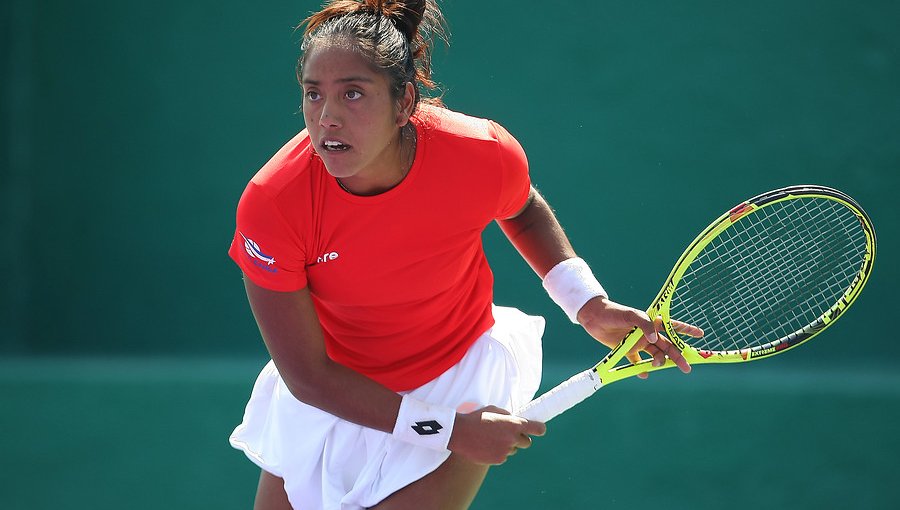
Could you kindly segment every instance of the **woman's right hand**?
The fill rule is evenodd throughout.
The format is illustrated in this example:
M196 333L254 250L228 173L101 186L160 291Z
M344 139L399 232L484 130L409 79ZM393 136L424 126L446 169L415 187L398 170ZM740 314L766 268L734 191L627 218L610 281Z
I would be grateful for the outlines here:
M503 464L509 456L515 454L517 450L530 447L532 443L532 436L543 436L547 430L544 423L512 415L505 410L494 406L488 406L466 414L457 414L448 449L472 462L489 465Z

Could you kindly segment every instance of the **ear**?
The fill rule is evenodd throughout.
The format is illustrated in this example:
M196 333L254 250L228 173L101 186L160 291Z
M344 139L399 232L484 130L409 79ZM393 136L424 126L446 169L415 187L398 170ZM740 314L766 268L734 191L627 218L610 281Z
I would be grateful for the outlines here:
M413 113L415 106L415 85L411 82L406 82L402 97L397 101L397 107L398 105L396 122L399 127L405 126L408 122Z

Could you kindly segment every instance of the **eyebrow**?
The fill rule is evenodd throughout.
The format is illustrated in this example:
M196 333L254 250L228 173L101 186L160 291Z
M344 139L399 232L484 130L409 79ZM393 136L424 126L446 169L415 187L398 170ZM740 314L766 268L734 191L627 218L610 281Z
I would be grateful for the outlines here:
M348 83L357 82L374 83L374 80L372 78L361 76L352 76L348 77L340 78L335 81L338 83ZM304 78L302 81L303 84L307 84L317 86L321 84L319 81Z

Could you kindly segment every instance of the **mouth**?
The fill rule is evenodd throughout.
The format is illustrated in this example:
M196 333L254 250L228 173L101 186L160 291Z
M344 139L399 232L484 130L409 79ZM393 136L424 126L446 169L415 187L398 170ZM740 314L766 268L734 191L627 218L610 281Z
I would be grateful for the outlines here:
M322 142L321 147L327 152L343 152L349 150L352 146L337 140L326 140Z

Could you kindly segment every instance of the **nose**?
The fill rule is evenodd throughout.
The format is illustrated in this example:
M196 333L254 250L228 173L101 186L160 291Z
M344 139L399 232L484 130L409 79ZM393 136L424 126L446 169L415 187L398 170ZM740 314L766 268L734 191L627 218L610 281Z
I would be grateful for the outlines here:
M341 126L341 123L336 106L330 103L326 100L322 106L320 113L319 125L324 128L336 128Z

